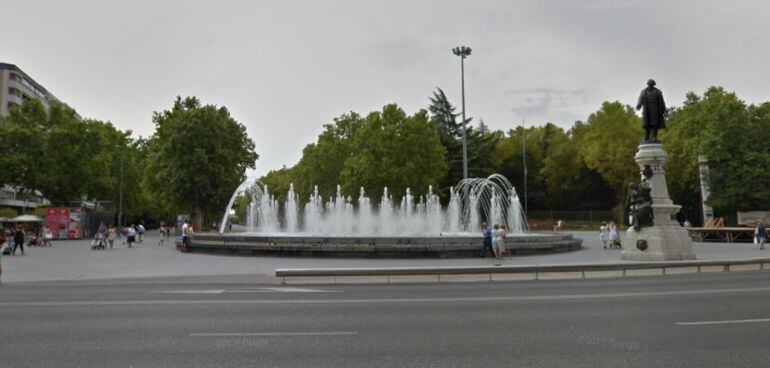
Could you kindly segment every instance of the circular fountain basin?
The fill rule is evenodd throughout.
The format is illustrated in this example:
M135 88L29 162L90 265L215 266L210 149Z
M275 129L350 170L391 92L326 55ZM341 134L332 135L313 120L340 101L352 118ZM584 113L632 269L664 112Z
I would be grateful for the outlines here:
M185 247L180 246L180 250L187 252L202 252L244 255L255 255L314 257L392 258L445 258L478 257L482 249L482 237L475 235L393 236L337 236L271 235L248 233L230 233L226 234L202 233L194 236L189 246ZM563 252L581 249L582 239L575 239L571 234L551 233L529 233L520 235L516 234L508 234L506 240L506 247L511 255L519 255Z

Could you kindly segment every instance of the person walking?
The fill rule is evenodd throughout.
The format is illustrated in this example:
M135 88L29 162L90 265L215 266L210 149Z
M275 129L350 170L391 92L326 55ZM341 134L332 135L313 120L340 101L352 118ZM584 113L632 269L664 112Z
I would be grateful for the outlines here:
M144 236L146 231L146 229L144 225L144 221L143 220L137 225L136 226L138 234L138 243L143 243Z
M490 252L490 254L494 255L494 250L492 247L492 232L487 223L482 223L483 244L481 253L480 258L485 258L488 249Z
M16 230L14 234L14 246L12 251L12 255L15 255L17 247L21 249L21 254L24 255L24 245L26 233L21 225L18 225Z
M113 248L114 242L117 237L117 233L118 233L117 229L114 224L111 224L107 232L107 238L109 249L112 250Z
M497 234L498 260L502 260L507 250L506 247L506 226L503 224L501 224Z
M185 251L186 251L187 247L189 243L189 232L191 227L190 222L189 220L185 220L184 224L182 226L182 245Z
M609 232L610 248L620 248L620 242L619 235L616 224L613 220L609 224Z
M159 245L164 245L165 241L166 243L167 234L167 230L164 222L160 222L159 231L160 238L159 241Z
M610 234L609 227L607 223L608 222L603 222L601 226L600 227L600 239L603 245L603 249L607 249L609 241Z
M2 257L5 247L6 240L5 229L1 227L0 228L0 284L2 281Z
M497 233L499 229L499 225L494 223L493 228L493 229L490 235L491 235L491 243L493 251L493 256L494 254L495 259L499 259L498 255L499 249L498 251L497 240Z
M127 228L126 233L126 240L128 245L127 246L128 248L132 248L132 244L134 243L136 238L137 232L135 225L132 225Z
M755 234L759 247L760 250L764 250L767 236L767 232L766 227L762 220L760 220L757 225L756 229L755 230Z

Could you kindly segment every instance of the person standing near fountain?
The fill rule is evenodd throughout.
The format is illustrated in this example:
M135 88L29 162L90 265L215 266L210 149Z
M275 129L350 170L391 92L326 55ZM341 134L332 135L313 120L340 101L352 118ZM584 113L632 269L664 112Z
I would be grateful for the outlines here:
M496 233L498 252L498 260L502 260L506 252L505 236L506 230L506 226L502 223Z
M495 255L495 252L492 246L492 232L487 223L482 223L483 241L483 245L481 253L480 258L484 258L487 253L488 249L492 255Z

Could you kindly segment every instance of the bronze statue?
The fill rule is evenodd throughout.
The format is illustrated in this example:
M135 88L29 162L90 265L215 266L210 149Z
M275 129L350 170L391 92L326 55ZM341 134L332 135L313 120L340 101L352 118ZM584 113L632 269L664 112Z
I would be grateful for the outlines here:
M643 172L643 177L641 183L630 183L627 203L632 219L631 224L637 232L643 227L649 227L653 226L654 215L652 208L651 186L648 181L653 175L653 171L649 165L645 165Z
M643 118L644 122L643 127L645 131L644 143L658 143L657 135L659 129L665 128L665 118L667 114L666 108L662 93L660 90L654 87L656 84L654 80L650 79L647 83L648 87L641 91L636 109L638 110L643 108Z

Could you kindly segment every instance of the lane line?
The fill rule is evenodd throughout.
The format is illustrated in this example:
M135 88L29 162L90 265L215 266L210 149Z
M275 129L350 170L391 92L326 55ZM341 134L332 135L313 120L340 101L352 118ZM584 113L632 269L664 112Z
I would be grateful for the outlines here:
M700 295L745 293L770 292L770 287L762 287L760 288L744 288L722 289L690 290L651 292L639 292L592 294L540 295L532 296L470 297L406 298L356 299L266 299L262 300L256 299L226 300L207 299L189 300L131 300L85 301L43 301L21 302L0 302L0 307L56 307L79 306L110 306L133 305L207 305L248 304L340 304L415 303L466 302L507 301L548 301L592 299L604 299L667 296Z
M265 288L249 289L238 289L234 290L220 289L197 289L177 290L155 291L149 293L175 294L212 294L235 293L328 293L343 292L340 290L328 290L290 287L263 287Z
M758 319L752 319L732 320L710 321L685 322L678 322L675 324L682 326L710 325L733 324L758 323L763 323L770 322L770 318L762 318Z
M331 331L329 332L261 332L263 333L255 332L243 332L221 333L190 333L189 336L194 337L272 337L295 336L335 336L356 335L359 333L355 331Z

